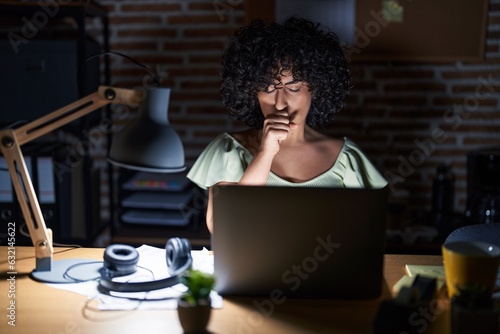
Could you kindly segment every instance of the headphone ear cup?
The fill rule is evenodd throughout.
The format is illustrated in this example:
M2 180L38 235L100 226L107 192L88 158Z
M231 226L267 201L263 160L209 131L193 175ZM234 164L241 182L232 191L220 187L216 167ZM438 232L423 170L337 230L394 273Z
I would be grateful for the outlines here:
M108 246L105 251L104 256L104 264L101 274L102 277L99 283L101 287L108 291L127 292L137 292L150 291L170 287L177 284L181 281L182 275L185 271L190 269L192 265L191 247L188 239L174 238L170 238L165 245L166 253L166 262L171 276L164 279L144 282L116 282L112 280L113 277L131 274L135 272L137 263L139 258L139 254L135 248L127 245L117 244Z
M182 238L172 238L167 241L165 248L166 250L166 261L169 273L172 275L176 275L190 268L192 264L191 249L190 243L188 239Z
M114 277L128 275L134 273L139 259L139 254L135 248L131 246L127 245L119 244L114 244L106 247L103 258L104 258L104 262L103 267L105 276L109 278L110 277Z

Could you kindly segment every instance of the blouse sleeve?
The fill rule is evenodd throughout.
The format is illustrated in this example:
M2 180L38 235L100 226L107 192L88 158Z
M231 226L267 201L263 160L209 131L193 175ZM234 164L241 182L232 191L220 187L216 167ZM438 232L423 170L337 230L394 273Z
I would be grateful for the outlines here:
M345 187L382 188L387 185L387 182L370 161L362 150L353 142L346 138L346 146L340 161L342 166L345 168L343 180Z
M224 133L215 138L205 149L198 158L190 170L187 176L190 180L205 190L219 182L239 182L250 161L252 158L249 152L236 142L236 140L226 133Z

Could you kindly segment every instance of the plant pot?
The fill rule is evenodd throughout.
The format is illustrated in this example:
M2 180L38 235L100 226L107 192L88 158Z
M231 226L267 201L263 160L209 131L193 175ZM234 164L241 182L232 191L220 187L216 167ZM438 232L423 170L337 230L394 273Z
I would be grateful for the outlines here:
M452 303L451 324L451 334L467 334L480 332L484 334L495 334L499 333L500 326L499 325L499 321L500 311L495 309L488 309L472 310L466 309L456 303Z
M178 301L178 314L181 325L183 329L186 334L207 333L206 328L210 319L211 311L212 309L210 301L202 301L197 304L199 305L192 305L186 301L182 299Z

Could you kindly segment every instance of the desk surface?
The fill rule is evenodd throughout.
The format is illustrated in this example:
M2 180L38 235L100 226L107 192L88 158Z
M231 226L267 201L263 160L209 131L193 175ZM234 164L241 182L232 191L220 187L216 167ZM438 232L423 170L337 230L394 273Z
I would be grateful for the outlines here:
M182 333L176 310L132 311L96 311L89 308L87 298L77 294L53 288L32 280L28 275L35 266L34 252L31 247L15 247L15 286L9 285L7 247L3 246L0 250L0 270L1 274L0 287L0 333L63 333L67 334L152 333ZM300 300L289 300L264 314L253 305L255 298L226 298L222 309L214 309L208 328L210 332L216 334L229 333L234 334L257 333L371 333L373 319L380 299L368 301ZM390 289L405 274L404 267L406 263L434 265L443 263L440 256L394 255L386 255L384 271L385 283L383 299L390 297ZM101 260L104 250L97 248L79 248L75 249L55 248L54 260L69 258L89 258ZM8 323L8 309L10 300L15 300L16 327L11 327ZM15 288L15 298L8 297L8 292ZM436 327L438 320L432 320L432 327Z

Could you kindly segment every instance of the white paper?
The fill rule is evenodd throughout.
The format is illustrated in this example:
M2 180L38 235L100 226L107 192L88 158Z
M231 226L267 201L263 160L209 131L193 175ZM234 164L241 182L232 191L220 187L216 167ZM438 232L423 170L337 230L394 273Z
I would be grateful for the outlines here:
M95 301L95 307L100 310L139 310L158 309L177 309L177 299L186 289L184 285L180 284L167 288L147 292L125 293L112 292L109 294L103 294L98 289L99 284L97 280L93 280L79 283L47 284L52 287L73 292L84 296ZM136 249L139 253L139 259L136 273L113 279L119 282L142 282L156 280L166 278L170 276L166 262L166 250L146 245L142 245ZM192 251L193 264L191 268L208 273L214 274L214 268L213 255L205 248L200 251ZM214 290L211 294L212 308L222 308L222 297L218 295Z

